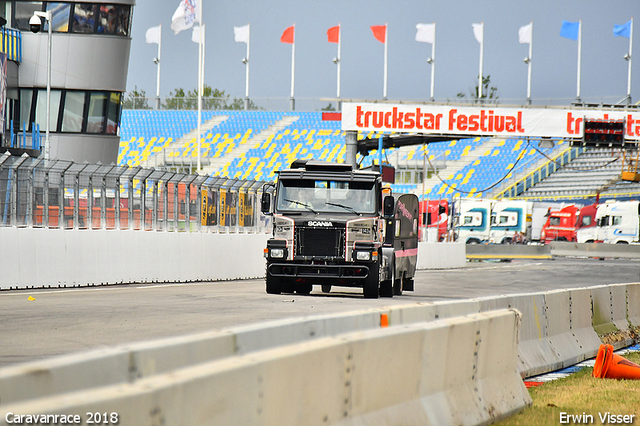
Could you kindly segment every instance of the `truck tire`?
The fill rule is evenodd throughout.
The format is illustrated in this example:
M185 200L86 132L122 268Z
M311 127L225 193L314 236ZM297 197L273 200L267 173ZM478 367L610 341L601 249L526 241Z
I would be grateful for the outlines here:
M380 284L380 297L393 297L394 293L394 285L396 280L395 271L395 261L392 261L390 267L391 275L390 279L382 281Z
M281 286L281 282L280 278L271 276L267 272L266 279L266 292L269 294L281 294L282 290Z
M394 281L393 290L393 294L396 295L402 295L404 283L404 273L402 273L400 277Z
M312 290L313 285L311 283L303 282L298 282L300 283L295 283L295 291L297 294L301 294L308 295Z
M373 299L379 297L379 288L380 284L379 277L379 267L380 266L376 265L371 267L370 266L369 275L364 281L363 285L363 289L364 297L368 299Z

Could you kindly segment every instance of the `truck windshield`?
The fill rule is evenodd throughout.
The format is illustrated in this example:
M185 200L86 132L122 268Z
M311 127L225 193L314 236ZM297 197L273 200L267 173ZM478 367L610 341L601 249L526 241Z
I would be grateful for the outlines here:
M375 182L359 182L328 180L294 179L281 179L278 184L276 207L276 211L297 212L328 213L347 213L364 215L375 214L377 209L376 204Z

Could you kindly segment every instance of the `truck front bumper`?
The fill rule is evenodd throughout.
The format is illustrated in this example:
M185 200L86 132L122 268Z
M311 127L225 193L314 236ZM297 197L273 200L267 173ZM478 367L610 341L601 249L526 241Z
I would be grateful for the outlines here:
M290 278L330 279L334 279L365 280L369 275L371 270L370 267L364 264L311 264L291 262L285 263L272 263L268 264L267 269L268 274L275 277Z

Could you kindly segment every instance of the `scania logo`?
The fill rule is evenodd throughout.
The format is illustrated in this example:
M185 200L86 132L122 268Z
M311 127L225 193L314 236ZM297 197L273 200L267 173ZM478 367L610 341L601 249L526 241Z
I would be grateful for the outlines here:
M324 221L309 221L308 224L308 226L320 227L332 227L333 225L333 223L332 222Z

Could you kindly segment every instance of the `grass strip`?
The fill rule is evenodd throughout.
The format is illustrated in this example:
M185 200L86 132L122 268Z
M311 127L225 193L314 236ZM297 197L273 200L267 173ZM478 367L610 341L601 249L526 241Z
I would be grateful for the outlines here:
M535 426L589 424L593 425L622 424L640 425L640 380L626 380L598 379L592 377L593 367L584 367L579 371L564 378L551 381L529 389L534 404L517 414L496 424L500 426ZM621 355L633 363L640 364L640 351Z

